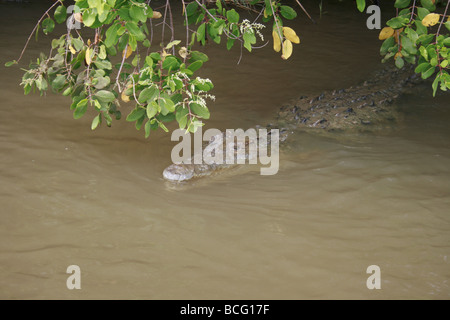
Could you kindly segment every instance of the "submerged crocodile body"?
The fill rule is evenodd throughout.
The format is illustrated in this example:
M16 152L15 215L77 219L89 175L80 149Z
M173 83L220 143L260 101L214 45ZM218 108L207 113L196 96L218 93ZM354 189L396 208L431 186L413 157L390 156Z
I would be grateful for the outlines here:
M387 68L375 73L373 77L359 85L344 89L324 92L313 99L303 96L289 104L281 107L277 115L275 123L267 125L266 129L279 128L280 142L285 142L294 131L303 130L325 133L336 131L359 130L368 130L380 128L390 123L397 123L401 115L390 105L397 97L419 80L411 68L405 68L400 70L392 68ZM166 180L179 182L189 180L193 178L209 175L232 165L224 163L205 163L195 164L192 157L190 164L172 164L164 170L163 175ZM225 132L211 138L206 147L220 149L225 153L226 146L223 142L227 137ZM260 143L258 139L249 139L244 143L234 145L234 154L235 160L242 155L241 149L248 150L250 146ZM245 152L245 159L249 160L249 152ZM267 139L269 145L271 139Z

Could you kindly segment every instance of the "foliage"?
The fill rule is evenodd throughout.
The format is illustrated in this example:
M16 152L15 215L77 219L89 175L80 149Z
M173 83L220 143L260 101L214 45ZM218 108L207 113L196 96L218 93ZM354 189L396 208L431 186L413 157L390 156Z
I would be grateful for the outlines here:
M227 7L225 1L217 1L209 6L199 1L182 1L186 30L185 44L181 45L182 41L173 31L171 2L167 1L160 12L154 11L148 3L142 0L75 0L75 13L69 16L62 1L58 1L41 17L33 33L41 28L45 35L55 30L55 23L68 22L68 26L82 23L85 28L79 30L68 28L67 33L52 41L52 49L47 57L44 53L26 69L22 81L25 94L38 90L41 94L50 88L72 99L71 109L75 119L81 118L90 107L97 111L90 128L95 129L104 121L110 127L113 120L122 118L119 100L136 104L126 117L127 121L134 122L138 130L144 125L146 137L159 127L166 131L165 122L177 121L180 128L193 132L210 116L206 100L215 98L207 92L214 88L212 81L194 75L209 59L204 53L192 49L195 43L205 44L210 40L219 44L225 35L228 50L236 43L251 52L258 39L264 40L261 30L265 25L241 18L236 9ZM283 58L287 59L292 53L291 39L299 43L298 37L282 31L283 19L293 19L298 15L294 9L277 1L253 1L244 4L250 7L256 5L260 7L264 22L273 21L280 39L285 39L283 43ZM163 32L160 44L154 40L154 20L162 20ZM55 7L53 17L48 13ZM9 66L18 62L14 61L6 64Z
M396 16L386 22L387 27L383 28L379 35L379 39L383 41L380 52L383 57L383 62L393 58L398 68L403 68L406 62L417 66L415 72L421 74L422 79L427 79L434 76L434 80L432 84L433 96L439 87L443 92L450 88L450 77L449 73L450 55L450 39L449 34L450 26L449 7L450 1L447 0L443 15L436 12L439 1L431 0L396 0L393 5L396 9ZM365 5L365 0L357 0L358 8L363 12Z
M18 60L7 62L6 67L16 64L21 58L33 34L37 37L40 27L45 35L53 32L56 24L67 23L67 32L52 40L51 49L48 55L43 54L26 69L22 79L25 95L36 90L42 94L49 89L71 97L71 108L75 119L81 118L90 107L97 112L90 127L94 130L103 122L108 126L122 117L120 100L125 104L133 102L136 106L127 112L126 120L134 123L138 130L144 127L145 137L158 128L168 131L164 123L176 121L179 127L194 133L210 116L206 101L215 97L209 93L214 87L211 81L195 74L208 60L208 56L194 48L196 44L205 45L210 41L218 44L225 40L228 51L237 43L251 53L258 41L265 41L261 30L269 24L272 28L273 49L281 54L281 58L288 59L292 54L294 44L300 44L300 39L292 28L284 26L284 22L298 17L296 10L281 0L250 0L182 1L182 15L186 29L183 36L174 33L172 1L166 0L164 5L156 11L149 5L151 1L137 0L75 0L75 11L69 13L62 0L57 0L43 15L32 32ZM433 90L450 88L450 77L448 73L450 58L449 52L450 38L443 34L443 26L450 30L450 22L447 15L449 0L443 14L437 14L435 0L414 0L396 0L394 5L397 10L396 16L387 22L388 26L381 30L379 37L383 42L380 49L385 61L393 57L397 67L402 68L405 63L418 64L416 70L425 79L435 75ZM259 14L253 22L242 18L235 6L254 11ZM356 0L357 8L364 12L366 0ZM156 40L154 34L157 26L162 26L162 36ZM300 8L310 17L298 0L296 0ZM84 28L78 29L72 27L81 24Z

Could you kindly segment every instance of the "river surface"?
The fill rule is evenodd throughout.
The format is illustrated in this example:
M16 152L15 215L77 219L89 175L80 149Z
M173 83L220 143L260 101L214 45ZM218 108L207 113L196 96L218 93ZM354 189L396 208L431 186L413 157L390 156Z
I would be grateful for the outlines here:
M165 132L152 132L150 139L123 120L92 132L89 127L94 113L89 113L79 120L73 120L68 98L52 94L24 96L19 84L22 73L18 67L3 68L4 62L17 58L35 22L46 9L49 2L27 4L0 3L0 45L2 56L0 86L0 299L450 299L450 102L448 93L432 98L430 82L397 99L396 105L405 116L396 129L375 133L342 135L337 139L298 133L281 149L279 173L272 176L261 176L258 169L244 167L177 187L163 180L161 171L171 163L170 152L175 144ZM324 0L324 12L321 20L316 0L303 2L319 23L313 24L298 10L300 18L288 24L300 35L302 43L294 46L294 55L286 62L269 47L244 54L238 66L240 48L227 51L213 43L205 49L210 58L201 73L214 81L217 100L210 104L211 116L206 128L247 128L272 121L277 110L291 99L304 95L316 95L325 90L344 88L359 83L380 67L378 31L366 29L366 14L358 14L351 3ZM67 270L71 264L81 268L81 290L67 290ZM366 268L375 264L381 269L381 289L368 290ZM32 40L21 67L48 47L48 39L41 34L39 43ZM132 107L124 106L125 114Z

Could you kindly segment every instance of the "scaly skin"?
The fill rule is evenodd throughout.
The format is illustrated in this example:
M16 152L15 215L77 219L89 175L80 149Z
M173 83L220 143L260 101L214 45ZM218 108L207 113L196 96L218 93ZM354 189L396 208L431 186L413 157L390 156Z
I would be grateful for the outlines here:
M291 104L281 107L276 118L276 124L270 124L266 126L269 132L273 128L280 128L280 142L285 142L294 131L305 130L319 133L349 130L369 130L379 128L389 123L397 123L401 115L389 105L402 93L418 81L411 67L400 70L393 68L387 68L378 72L369 80L357 86L323 93L312 99L302 96ZM228 164L208 164L204 162L200 164L172 164L164 170L163 175L166 180L177 182L189 180L195 178L206 176L232 166ZM212 138L209 144L212 148L214 143L223 143L217 136ZM234 158L236 161L239 146L234 148ZM246 146L250 143L255 143L259 141L249 141ZM248 160L248 152L244 155ZM225 132L221 135L225 139ZM194 156L190 161L193 163ZM269 144L271 139L267 139Z

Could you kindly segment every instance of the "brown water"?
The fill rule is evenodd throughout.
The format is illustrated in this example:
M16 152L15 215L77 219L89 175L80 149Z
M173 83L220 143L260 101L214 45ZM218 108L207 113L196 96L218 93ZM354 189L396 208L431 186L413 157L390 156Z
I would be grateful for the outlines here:
M0 81L0 298L5 299L414 299L450 299L450 109L448 95L441 94L433 100L429 84L418 87L414 94L405 95L398 102L406 117L397 130L377 134L351 135L334 139L298 133L282 152L279 173L273 176L260 176L257 170L240 169L209 179L200 180L178 190L162 180L162 171L170 162L171 143L169 134L156 132L147 140L126 121L115 122L112 127L90 132L91 114L73 121L68 98L48 94L45 98L37 95L24 96L19 86L21 70L1 68ZM330 1L325 8L327 12L316 26L303 17L290 24L301 36L302 44L294 47L294 56L285 63L269 48L245 55L238 67L239 49L226 52L213 45L206 49L211 59L203 72L214 81L217 101L211 105L212 118L206 126L221 128L245 128L269 122L281 105L298 96L352 85L362 80L379 67L377 32L365 29L365 15L358 15L352 10L339 10L338 2ZM0 47L5 62L16 58L36 20L45 9L43 5L1 4ZM74 264L81 267L81 290L68 290L66 268ZM381 269L381 290L368 290L366 268L377 264ZM47 47L46 40L31 43L25 62ZM317 18L318 6L311 0L306 5Z

